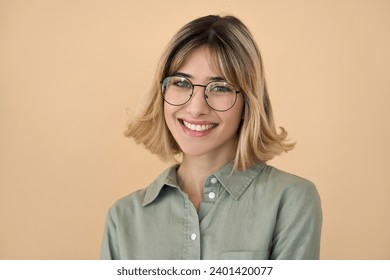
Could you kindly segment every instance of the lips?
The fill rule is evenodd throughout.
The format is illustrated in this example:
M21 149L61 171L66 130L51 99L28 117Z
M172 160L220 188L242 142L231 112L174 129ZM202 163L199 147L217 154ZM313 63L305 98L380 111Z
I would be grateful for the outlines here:
M219 125L218 124L209 122L191 122L180 119L181 120L179 120L182 125L188 129L194 132L207 132L212 129Z
M189 128L190 130L197 131L206 131L210 129L215 127L217 125L215 124L195 124L187 122L183 120L182 123L183 123L185 127Z

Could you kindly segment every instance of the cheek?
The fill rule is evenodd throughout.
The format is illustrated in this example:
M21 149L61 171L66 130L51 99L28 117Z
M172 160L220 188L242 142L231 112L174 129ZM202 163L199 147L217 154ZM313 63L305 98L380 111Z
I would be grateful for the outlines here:
M230 110L232 111L227 111L228 115L229 116L226 116L228 122L235 125L235 126L240 124L243 118L244 110L244 103L242 99L243 98L241 98L237 100L236 106L235 106Z
M163 114L166 122L167 119L168 111L164 103L163 110Z
M241 126L243 122L244 106L243 102L242 100L238 100L241 101L237 104L238 106L233 109L235 110L231 112L232 114L229 119L228 122L232 125L232 129L234 129L234 133L238 134Z
M164 103L164 116L165 122L169 130L172 132L172 131L174 124L174 120L175 112L176 112L175 108L172 108L172 106L166 105Z
M166 124L168 127L169 129L169 111L164 104L164 120Z

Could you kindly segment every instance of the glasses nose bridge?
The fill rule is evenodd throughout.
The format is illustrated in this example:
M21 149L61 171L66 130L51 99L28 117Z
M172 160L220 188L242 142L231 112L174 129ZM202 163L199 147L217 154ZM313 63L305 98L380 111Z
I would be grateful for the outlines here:
M208 85L194 84L192 84L192 91L195 92L195 87L200 87L204 88L204 93L206 93L206 89Z
M208 96L206 90L208 86L209 85L193 84L192 85L192 90L191 99L195 98L194 97L195 89L195 87L200 87L204 88L203 94L202 98L203 96L203 98L206 102L208 104L207 100Z
M208 86L209 85L193 84L191 82L192 87L192 91L190 99L186 102L190 102L194 104L194 99L198 99L195 102L197 105L195 106L199 106L200 102L204 105L202 105L202 108L205 104L207 108L210 108L209 103L208 105L207 99L208 97L206 93L206 89ZM204 88L204 90L203 92L199 92L196 94L201 96L195 97L195 87L199 87ZM202 100L204 101L200 101L200 99ZM189 105L192 106L194 105Z

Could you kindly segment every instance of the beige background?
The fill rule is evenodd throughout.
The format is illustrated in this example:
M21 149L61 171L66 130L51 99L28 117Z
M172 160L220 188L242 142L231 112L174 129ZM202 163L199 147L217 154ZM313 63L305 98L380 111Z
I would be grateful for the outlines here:
M390 259L390 148L390 74L390 0L356 1L352 0L316 1L310 0L286 1L200 0L196 1L64 0L0 0L0 259L98 259L106 212L115 200L138 188L144 187L168 165L122 136L127 118L126 108L134 108L139 97L148 87L157 61L169 39L181 26L194 18L208 14L231 13L241 18L251 29L262 51L277 124L284 126L298 143L295 150L270 162L275 166L315 181L322 198L324 217L321 258L326 259Z

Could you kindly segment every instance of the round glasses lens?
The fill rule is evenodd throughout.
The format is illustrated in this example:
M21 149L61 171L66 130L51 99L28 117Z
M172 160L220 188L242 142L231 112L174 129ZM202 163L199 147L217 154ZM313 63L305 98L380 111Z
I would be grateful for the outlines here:
M218 82L213 82L208 85L205 92L206 94L206 99L209 106L216 110L221 111L225 111L230 109L235 103L237 97L236 90L234 86L224 81Z
M163 80L162 85L162 91L164 98L166 102L172 105L177 105L177 106L185 104L191 98L192 90L192 83L187 79L183 77L178 77L174 76L172 77L168 77Z

